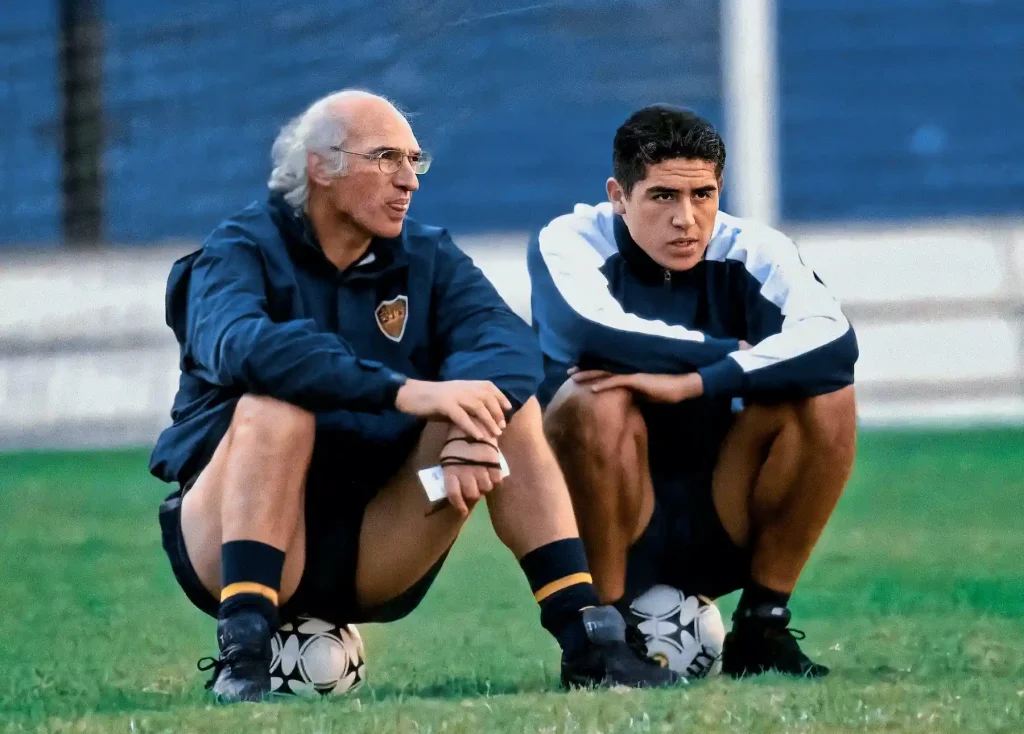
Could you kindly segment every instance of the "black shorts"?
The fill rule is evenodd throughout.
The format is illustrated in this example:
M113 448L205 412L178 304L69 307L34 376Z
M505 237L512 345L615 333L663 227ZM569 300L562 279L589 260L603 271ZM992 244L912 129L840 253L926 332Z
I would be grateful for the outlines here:
M714 599L744 587L750 576L750 552L737 546L724 528L713 506L702 512L676 513L666 509L656 498L654 511L646 530L630 549L627 558L626 599L634 598L655 584L666 584L679 589L688 595L698 594Z
M306 493L306 555L305 566L298 588L280 610L282 622L292 620L298 615L309 615L337 624L395 621L410 614L423 599L439 572L447 554L441 557L421 580L396 598L374 608L364 608L357 602L355 588L360 533L365 509L376 493L403 463L416 445L418 433L400 442L387 445L338 446L336 441L323 441L319 434L307 478ZM165 499L159 510L163 547L168 556L174 576L188 598L196 607L212 617L217 617L219 601L202 585L187 555L181 527L181 500L193 482L189 482ZM351 465L357 462L360 469L354 473Z
M688 595L699 594L713 599L744 587L750 579L751 552L735 544L723 526L712 499L712 479L721 443L732 423L732 415L726 410L704 414L698 430L688 435L680 427L683 423L666 421L666 416L673 417L670 412L645 409L644 416L648 426L650 468L655 494L655 508L647 528L630 549L627 559L626 597L631 599L655 584L666 584L678 588Z

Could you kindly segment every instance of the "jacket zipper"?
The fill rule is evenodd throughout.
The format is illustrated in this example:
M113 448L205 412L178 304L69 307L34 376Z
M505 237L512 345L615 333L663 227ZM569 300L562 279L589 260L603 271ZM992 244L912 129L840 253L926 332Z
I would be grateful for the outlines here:
M665 288L671 288L672 282L672 275L671 270L665 269L663 275L663 280Z

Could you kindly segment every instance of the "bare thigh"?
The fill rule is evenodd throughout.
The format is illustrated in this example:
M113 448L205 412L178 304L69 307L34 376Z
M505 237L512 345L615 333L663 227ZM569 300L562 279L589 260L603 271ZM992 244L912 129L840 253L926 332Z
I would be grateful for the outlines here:
M221 522L222 504L222 489L225 475L228 469L228 446L231 434L230 430L221 441L213 456L182 500L181 515L182 532L189 559L201 583L214 597L219 599L221 588L221 556L222 534ZM295 533L286 551L280 593L280 604L285 603L294 593L300 582L305 564L305 522L304 513L300 513Z
M356 581L356 595L360 606L369 607L381 604L397 597L426 575L455 541L464 521L460 514L451 507L428 515L430 504L417 476L419 470L437 465L443 445L451 427L448 423L428 423L415 449L398 472L371 501L365 511L360 534Z
M782 431L792 419L794 412L789 404L767 406L755 404L747 407L737 416L722 445L714 472L713 485L714 504L723 526L734 542L741 547L749 547L756 528L752 527L755 501L754 491L767 460L769 451L776 441L781 441L782 455L796 457L800 454L799 444L790 445L796 437ZM784 482L792 481L796 463L783 467L779 479Z

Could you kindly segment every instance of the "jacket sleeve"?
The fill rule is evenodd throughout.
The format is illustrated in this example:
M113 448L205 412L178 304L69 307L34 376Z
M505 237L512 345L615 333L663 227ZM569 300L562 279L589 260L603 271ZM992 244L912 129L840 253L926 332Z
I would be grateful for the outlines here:
M513 312L486 277L454 243L448 234L444 232L436 254L432 299L432 331L441 342L442 362L438 373L441 380L485 380L493 382L507 397L516 411L535 393L543 376L542 359L535 335L525 321Z
M699 331L653 319L647 319L627 311L611 294L609 281L602 269L606 259L581 233L551 224L532 239L528 250L533 318L545 354L557 362L586 367L601 367L617 371L679 374L714 363L739 348L739 340L714 338Z
M314 412L342 409L381 412L392 408L403 377L376 362L359 359L348 344L335 334L319 331L311 320L273 321L268 313L263 260L256 246L242 236L213 236L193 262L187 282L185 333L186 354L196 375L214 385L237 386L250 392L271 396Z
M749 288L745 311L749 339L754 346L748 350L734 352L718 362L700 369L706 395L710 397L739 397L780 399L812 396L835 391L854 382L854 366L859 354L855 333L838 303L811 269L804 264L794 243L777 231L764 229L758 236L762 241L740 250L746 258Z

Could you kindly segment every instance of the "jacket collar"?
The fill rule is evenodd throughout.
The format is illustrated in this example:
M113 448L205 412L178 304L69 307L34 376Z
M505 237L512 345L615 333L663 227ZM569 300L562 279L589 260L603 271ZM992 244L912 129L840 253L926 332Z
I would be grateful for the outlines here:
M627 226L620 215L615 215L613 223L616 244L619 251L631 271L645 280L659 281L664 279L665 269L653 260L635 241L630 234Z
M664 282L668 280L675 283L680 283L694 281L704 264L703 260L688 271L669 271L653 260L635 241L630 234L627 226L620 215L615 215L613 223L615 241L617 248L630 270L642 279L651 281Z
M338 275L338 269L326 258L309 218L304 211L295 209L279 194L270 194L268 204L274 221L289 251L293 256L313 266ZM364 256L343 271L350 278L372 277L408 265L408 257L405 245L405 227L396 238L373 238Z

